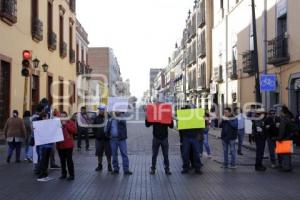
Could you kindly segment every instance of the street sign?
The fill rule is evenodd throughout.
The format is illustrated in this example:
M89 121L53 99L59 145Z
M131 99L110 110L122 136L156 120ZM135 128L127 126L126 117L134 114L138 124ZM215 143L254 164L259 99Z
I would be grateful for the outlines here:
M263 91L267 92L267 91L271 92L269 91L276 91L277 89L277 83L276 85L277 80L276 75L272 74L267 74L269 75L261 75L260 78L260 90Z

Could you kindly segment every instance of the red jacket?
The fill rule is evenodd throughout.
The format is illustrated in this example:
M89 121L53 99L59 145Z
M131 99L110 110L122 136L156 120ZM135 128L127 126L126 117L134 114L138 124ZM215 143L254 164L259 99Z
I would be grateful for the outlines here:
M77 132L77 128L75 122L71 120L68 120L64 126L63 124L63 129L64 141L60 142L57 143L57 149L66 149L73 148L74 146L73 135Z

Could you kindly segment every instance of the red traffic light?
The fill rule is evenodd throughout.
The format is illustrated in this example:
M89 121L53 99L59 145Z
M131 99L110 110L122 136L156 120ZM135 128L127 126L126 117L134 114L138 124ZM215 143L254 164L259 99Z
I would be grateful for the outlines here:
M23 59L26 60L30 60L32 56L31 53L32 52L28 50L24 50L23 53Z

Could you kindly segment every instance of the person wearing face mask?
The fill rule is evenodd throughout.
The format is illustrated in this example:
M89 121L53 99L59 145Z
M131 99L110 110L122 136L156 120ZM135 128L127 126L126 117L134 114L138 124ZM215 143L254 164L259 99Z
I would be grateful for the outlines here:
M22 119L20 118L17 110L14 110L12 114L13 116L7 120L7 121L4 127L4 134L6 139L8 143L8 148L7 163L10 163L11 158L14 150L16 149L16 163L20 163L20 159L21 147L22 143L24 140L26 136L26 131L24 123Z

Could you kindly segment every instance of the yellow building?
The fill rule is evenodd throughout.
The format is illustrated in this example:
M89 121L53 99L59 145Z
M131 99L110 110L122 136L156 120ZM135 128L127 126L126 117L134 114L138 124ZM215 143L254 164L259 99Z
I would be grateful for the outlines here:
M76 109L75 85L76 74L75 55L75 4L75 0L61 0L57 1L51 0L18 0L0 0L0 99L0 130L4 123L9 116L12 110L17 109L21 114L23 111L24 77L21 76L22 64L22 54L23 50L30 50L32 53L32 60L39 61L39 65L35 67L32 61L31 65L26 102L27 102L27 110L34 111L37 104L41 99L45 97L52 103L54 108L72 113ZM48 66L47 70L43 69Z
M300 113L300 50L299 46L300 40L300 31L298 25L300 1L290 0L255 0L255 6L257 29L258 55L258 62L260 74L271 74L276 75L277 81L277 90L270 92L261 92L263 103L268 109L276 104L284 104L290 107L294 114ZM253 64L253 55L254 45L251 6L251 0L225 0L219 1L214 1L213 53L214 81L217 85L218 104L223 105L234 106L239 104L243 105L247 103L255 101L255 67Z

